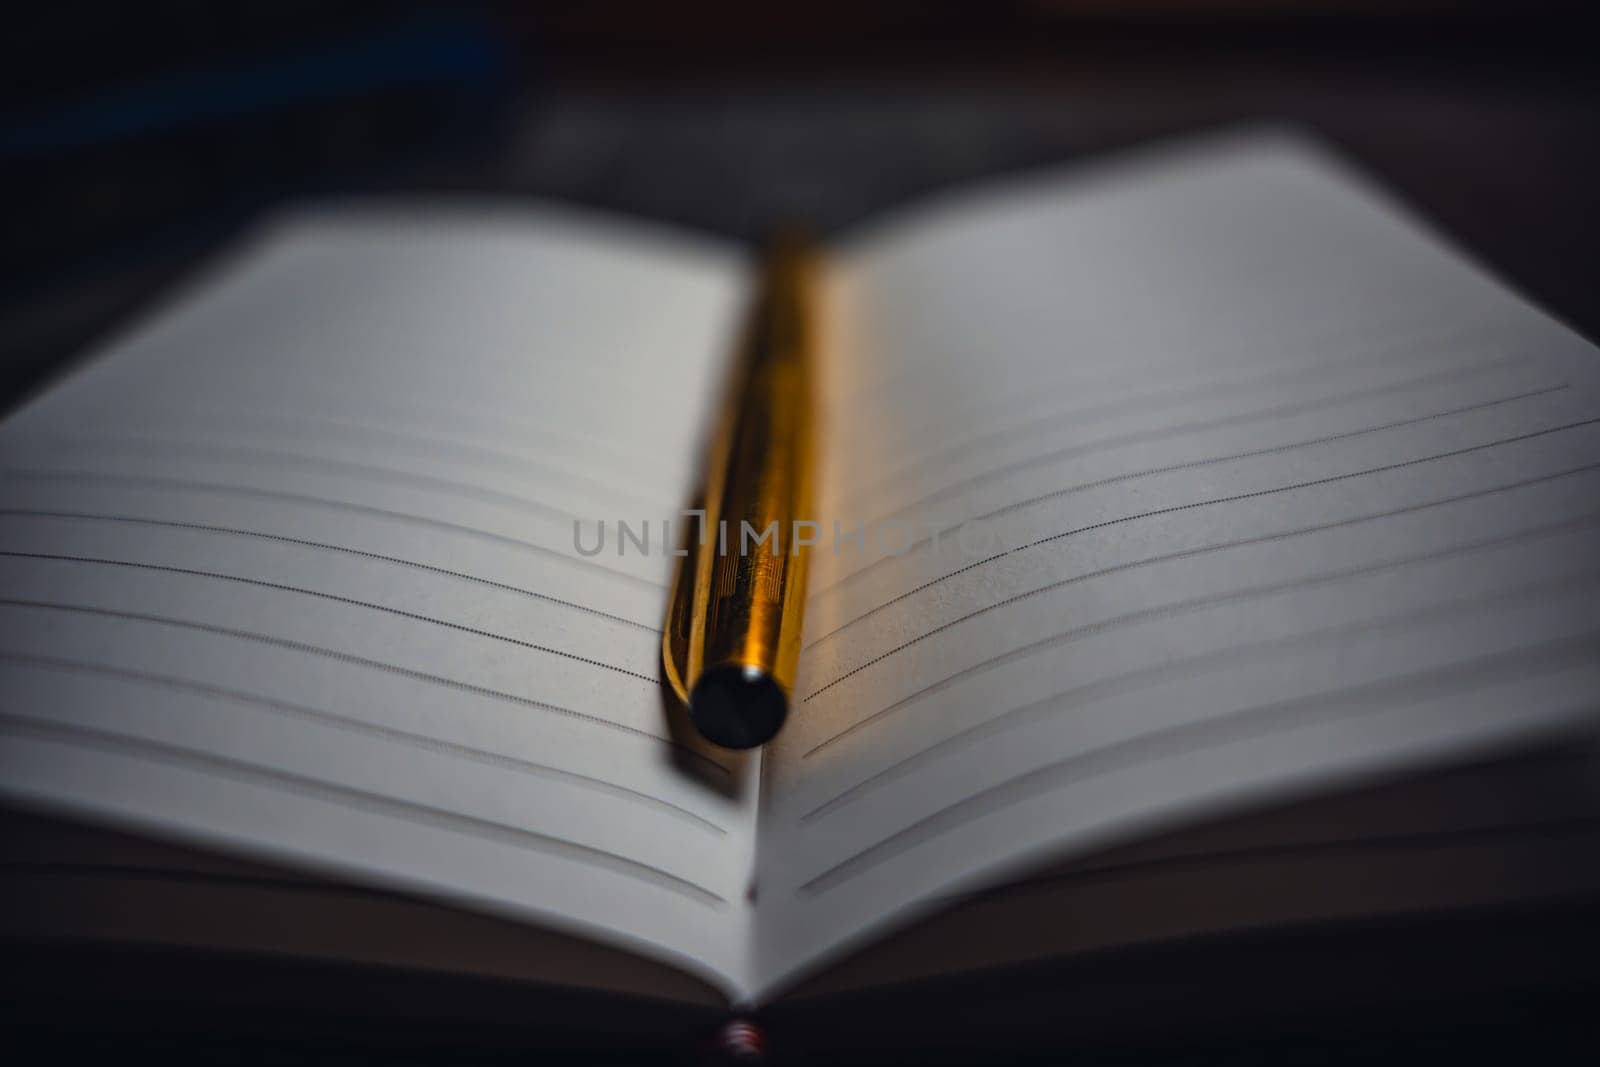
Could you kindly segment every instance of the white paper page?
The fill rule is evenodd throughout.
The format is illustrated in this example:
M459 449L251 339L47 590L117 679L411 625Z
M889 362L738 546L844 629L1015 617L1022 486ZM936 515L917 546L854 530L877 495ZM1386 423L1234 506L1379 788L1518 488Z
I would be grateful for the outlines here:
M823 974L793 995L825 995L969 971L1199 937L1269 931L1338 921L1451 916L1570 900L1600 888L1600 752L1593 737L1503 754L1488 761L1411 774L1362 789L1345 790L1132 841L949 901L950 910Z
M824 517L912 549L899 556L824 545L816 557L796 711L768 757L759 867L758 952L768 992L935 901L1113 838L1236 805L1464 752L1594 716L1600 691L1600 367L1592 348L1459 260L1317 151L1271 134L1162 153L1064 179L1043 177L933 206L852 245L836 278Z
M9 421L0 440L0 673L0 788L9 796L428 891L650 952L735 992L741 987L754 822L749 767L675 741L661 713L658 641L671 559L615 549L587 559L574 551L572 518L656 522L684 505L700 430L744 287L741 258L720 247L557 212L437 209L335 212L273 229L224 272Z

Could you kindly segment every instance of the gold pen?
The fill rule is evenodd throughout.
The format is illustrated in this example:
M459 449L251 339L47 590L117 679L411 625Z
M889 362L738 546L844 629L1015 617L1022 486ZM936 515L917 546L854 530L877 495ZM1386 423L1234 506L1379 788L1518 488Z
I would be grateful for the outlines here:
M687 706L696 729L710 741L728 748L752 748L775 736L787 715L799 657L809 548L813 465L813 364L815 347L816 253L800 238L786 235L775 243L764 265L754 305L739 346L732 381L708 455L701 523L677 571L663 637L663 659L668 681Z

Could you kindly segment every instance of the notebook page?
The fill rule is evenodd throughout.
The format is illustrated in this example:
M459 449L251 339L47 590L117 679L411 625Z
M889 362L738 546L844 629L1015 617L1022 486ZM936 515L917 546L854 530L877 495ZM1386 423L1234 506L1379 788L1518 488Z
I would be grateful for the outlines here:
M838 992L1165 942L1350 921L1426 916L1429 921L1515 907L1528 909L1592 895L1600 883L1600 755L1590 738L1549 746L1317 797L1137 840L1029 874L1022 879L946 902L939 915L889 938L785 995L787 999Z
M277 226L164 314L8 421L0 439L0 673L0 789L12 798L425 891L663 957L729 990L739 985L753 826L749 768L673 735L660 708L659 635L671 559L636 551L577 552L572 521L660 520L682 506L693 472L696 439L744 284L740 257L719 247L554 212L399 208L338 211Z
M1600 642L1600 398L1593 350L1442 248L1331 160L1285 136L1228 139L1064 178L1039 178L926 209L851 246L836 279L826 503L847 532L865 523L868 545L826 545L815 561L797 710L770 755L761 835L759 953L769 989L946 897L1139 830L1559 728L1595 713Z

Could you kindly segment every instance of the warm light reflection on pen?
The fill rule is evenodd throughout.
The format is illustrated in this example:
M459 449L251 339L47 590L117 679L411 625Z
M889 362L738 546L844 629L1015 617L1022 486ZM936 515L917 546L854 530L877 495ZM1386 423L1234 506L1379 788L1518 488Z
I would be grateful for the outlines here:
M662 647L668 680L689 706L694 725L711 741L728 747L748 749L773 737L788 713L799 658L809 549L797 535L797 521L810 519L813 468L816 254L803 240L789 235L776 243L767 261L737 359L733 383L709 454L703 504L705 517L678 572L669 608Z

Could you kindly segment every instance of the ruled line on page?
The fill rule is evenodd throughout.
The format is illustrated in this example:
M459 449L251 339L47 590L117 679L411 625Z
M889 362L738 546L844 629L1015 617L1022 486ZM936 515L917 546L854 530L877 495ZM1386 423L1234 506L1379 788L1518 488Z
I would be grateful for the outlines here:
M1278 347L1264 358L1225 359L1238 351L1237 345L1229 345L1224 353L1214 348L1201 359L1207 369L1197 370L1197 354L1186 350L1178 361L1161 358L1126 369L1122 366L1087 375L1078 367L1035 380L1020 390L991 397L990 410L971 413L985 426L1005 419L1019 408L1039 402L1054 403L1063 393L1079 399L1087 392L1113 391L1179 373L1193 380L1189 385L1215 383L1219 373L1249 377L1260 371L1291 373L1328 368L1362 368L1376 363L1435 354L1464 338L1478 342L1506 329L1503 322L1451 323L1442 327L1431 323L1374 338L1372 330L1364 323L1357 328L1341 327L1323 336L1302 340L1293 346L1293 352L1311 354L1286 366ZM896 444L907 448L925 431L947 432L946 419L932 418L911 425ZM904 369L913 385L922 385L930 381L924 352L918 348L918 358ZM860 407L873 390L888 382L861 386L843 401ZM967 440L981 439L1004 431L990 430L967 434ZM1036 369L1034 364L1016 368L1020 374ZM970 352L960 352L957 360L970 359ZM952 448L964 445L967 441L951 441Z
M0 712L0 730L15 736L33 736L78 748L198 770L212 775L314 797L343 806L400 818L418 825L458 832L528 851L556 855L655 884L709 907L724 907L728 901L715 891L658 867L599 848L506 823L410 801L220 755L122 734L6 712Z
M640 622L581 604L513 585L441 567L365 550L323 542L238 528L200 523L101 513L0 508L0 516L35 517L108 522L190 530L263 540L350 555L419 570L517 594L659 635L661 631L658 626Z
M1560 836L1600 831L1600 815L1562 813L1557 816L1517 821L1410 831L1346 834L1330 837L1304 837L1267 844L1252 844L1197 850L1190 848L1133 859L1089 860L1064 869L1048 870L1021 879L939 897L950 902L1007 896L1060 883L1107 880L1169 869L1204 869L1242 862L1329 851L1350 852L1403 850L1456 840L1492 840L1526 830ZM1550 769L1565 774L1570 768L1594 764L1595 754L1590 750L1566 747L1520 755L1500 762L1499 767L1538 773ZM1471 774L1472 768L1450 767L1412 780L1457 778Z
M323 469L378 481L423 488L436 492L513 508L563 521L581 517L568 510L544 503L531 497L447 478L369 463L266 449L173 441L159 441L105 436L97 438L34 438L50 442L54 451L79 446L76 450L142 451L146 454L193 455L206 462L220 461L267 468L296 466ZM666 510L670 505L633 501L647 509Z
M814 689L802 701L806 701L865 669L921 642L963 623L1013 604L1096 578L1172 561L1194 558L1229 549L1276 542L1418 512L1468 500L1479 499L1600 469L1599 462L1551 474L1437 499L1273 533L1239 538L1204 546L1159 554L1105 567L1064 578L1037 588L1008 596L994 603L975 609L906 640Z
M565 782L657 807L723 836L728 829L691 810L660 797L601 778L545 764L335 712L226 687L175 676L67 659L0 650L0 661L65 674L107 678L134 684L190 693L267 710L280 715L315 722L352 733L370 736L518 772Z
M545 422L538 423L503 412L468 412L454 408L420 405L413 400L403 403L388 399L375 406L364 405L361 414L383 420L385 426L393 426L398 418L412 422L403 431L422 436L436 432L465 432L467 436L479 437L486 426L497 423L500 427L492 439L501 442L514 435L527 434L542 438L564 449L578 448L586 454L609 453L609 458L619 466L631 470L641 464L656 466L663 475L668 473L659 453L643 449L619 450L617 441L603 436L582 434L567 428L555 431ZM367 425L343 408L337 416L321 412L308 415L302 406L291 416L266 409L249 409L252 413L285 418L314 418L320 421L353 425ZM510 443L529 448L544 448L533 440L516 439Z
M1268 447L1174 463L1106 477L1050 491L996 508L964 521L982 522L1073 493L1120 483L1142 477L1275 454L1358 437L1477 411L1570 389L1565 382L1428 414ZM956 532L962 524L957 523L932 536L913 541L901 553L871 561L817 589L813 594L818 596L850 583L882 566ZM1063 451L1048 458L1053 461L1098 450L1099 445L1088 445ZM1181 436L1181 429L1169 434L1164 429L1147 433L1144 443L1170 436ZM810 648L836 633L837 629L818 638L806 647ZM1387 396L1387 389L1377 392ZM972 480L985 480L986 475Z
M1298 363L1287 368L1277 362L1266 365L1265 371L1218 383L1212 373L1193 383L1151 390L1135 396L1103 404L1052 409L1021 422L970 435L966 439L947 444L940 453L922 455L860 494L861 500L871 499L913 476L919 467L946 465L963 452L1027 438L1040 430L1048 430L1069 419L1078 424L1123 416L1149 408L1180 407L1211 394L1228 394L1251 387L1313 380L1331 373L1389 366L1412 359L1420 361L1442 357L1436 349L1412 349L1408 348L1401 356L1386 350L1351 360L1340 361L1321 359ZM1119 381L1144 382L1161 369L1149 367L1135 376L1119 377ZM1521 362L1516 355L1493 360L1484 365L1486 369ZM1451 369L1440 373L1447 377L1461 372ZM985 421L1004 421L1003 413ZM1254 372L1259 365L1250 365L1241 369Z
M730 768L678 741L594 714L407 667L269 634L158 615L84 605L15 598L0 598L0 606L81 614L168 626L253 642L342 662L550 713L605 727L671 747L727 775L732 773Z
M266 410L222 411L212 409L207 411L173 411L152 414L150 421L167 426L215 430L219 423L231 434L276 434L274 429L240 429L240 422L251 419L268 424L276 423L338 437L355 438L378 438L420 454L454 454L472 464L523 473L528 467L550 473L563 482L594 483L617 493L633 494L638 486L624 486L580 472L552 467L538 459L488 446L440 437L406 427L377 426L347 418L337 419L311 414L289 414ZM595 450L589 442L567 439L585 459Z
M800 886L802 892L821 895L900 853L986 815L1054 789L1149 760L1188 754L1220 745L1267 736L1276 731L1352 715L1380 713L1391 709L1395 700L1421 700L1487 684L1537 676L1591 661L1600 629L1571 638L1552 641L1388 679L1236 710L1225 715L1169 727L1059 760L964 797L933 812L826 869Z
M508 644L619 674L654 686L659 683L657 678L621 666L538 643L452 621L328 592L277 582L200 569L100 557L55 553L0 550L0 558L26 559L113 567L189 576L241 584L316 598L386 614Z
M1021 460L959 481L875 520L879 522L916 511L963 492L975 484L1009 476L1024 470L1127 445L1163 441L1191 433L1328 409L1350 402L1394 395L1411 389L1429 388L1502 369L1519 361L1502 359L1487 365L1356 391L1314 401L1305 401L1127 434L1118 437L1069 447ZM1231 459L1241 459L1413 425L1569 389L1568 383L1558 383L1436 412L1278 446L1247 451L1230 456L1188 461L1092 482L1020 501L982 516L979 521L1070 492L1145 475L1183 469Z
M306 494L190 479L155 477L91 471L12 468L0 468L0 476L40 481L69 481L165 489L286 502L343 511L426 527L477 538L536 554L653 590L666 590L667 583L634 575L588 558L567 553L514 537L433 518Z
M895 712L967 678L999 668L1027 656L1089 636L1144 622L1302 589L1338 583L1386 571L1461 556L1594 525L1600 516L1592 515L1490 539L1344 569L1216 593L1120 615L1091 624L1074 627L1009 650L952 673L884 707L814 745L801 756L803 760L853 733L861 726Z
M877 605L843 624L842 629L895 605L930 588L995 561L1076 535L1139 520L1222 504L1234 503L1349 480L1483 451L1599 423L1600 417L1593 417L1474 445L1355 471L1297 482L1287 485L1235 494L1143 511L1059 532L1018 547L999 552L930 580Z
M1591 586L1600 578L1600 572L1591 570L1520 588L1442 602L1413 612L1321 628L1234 645L1202 654L1162 662L1056 692L1038 700L1009 709L919 749L899 755L893 762L810 808L798 819L810 823L904 776L930 760L1043 715L1054 716L1079 703L1194 674L1206 674L1217 668L1230 668L1262 656L1275 656L1302 646L1409 626L1439 618Z
M930 683L860 719L812 746L800 757L804 760L873 724L963 680L993 670L1033 654L1120 627L1284 592L1339 582L1388 570L1504 546L1528 538L1564 532L1594 524L1600 516L1589 516L1532 531L1396 560L1191 599L1117 616L1095 623L1068 629L989 658Z
M1402 427L1415 425L1563 391L1571 387L1566 382L1410 418L1275 446L1270 446L1222 457L1210 457L1178 463L1133 474L1114 476L1041 494L985 513L980 519L989 519L1076 491L1108 485L1146 475L1192 469L1220 462L1278 454L1299 448L1349 439Z

